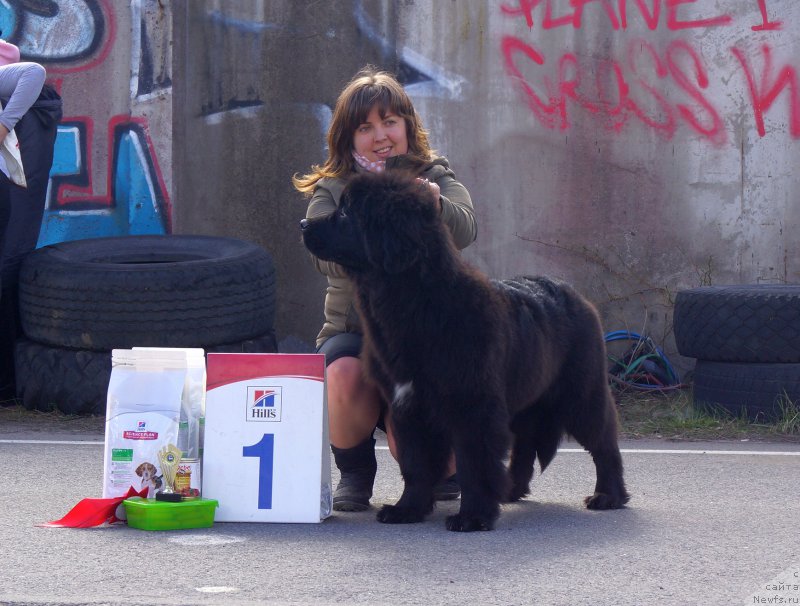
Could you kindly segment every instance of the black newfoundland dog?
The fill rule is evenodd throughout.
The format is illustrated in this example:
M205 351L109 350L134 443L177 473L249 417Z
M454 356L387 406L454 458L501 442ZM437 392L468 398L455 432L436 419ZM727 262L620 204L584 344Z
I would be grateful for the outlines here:
M522 277L492 282L460 258L438 213L428 188L403 174L358 175L347 184L337 211L329 216L300 222L304 244L316 257L341 264L354 282L365 335L362 355L369 376L376 382L390 406L405 489L397 505L384 505L377 517L383 523L419 523L434 508L433 487L443 476L450 453L454 451L462 494L460 512L447 518L446 527L454 531L492 530L502 503L527 496L537 456L542 470L552 461L563 434L572 435L593 457L597 476L594 494L584 499L588 509L619 509L628 501L617 437L617 415L607 383L605 346L599 318L593 306L568 286L545 278ZM503 464L511 444L511 455L508 471Z

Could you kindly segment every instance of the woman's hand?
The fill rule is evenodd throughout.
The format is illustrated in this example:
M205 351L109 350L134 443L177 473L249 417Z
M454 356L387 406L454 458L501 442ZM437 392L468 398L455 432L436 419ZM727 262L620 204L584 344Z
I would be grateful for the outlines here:
M427 179L417 178L417 182L418 182L422 185L426 185L434 196L435 204L436 208L439 213L442 211L440 197L440 188L438 184Z
M6 137L9 133L9 131L4 125L0 124L0 144L1 146Z

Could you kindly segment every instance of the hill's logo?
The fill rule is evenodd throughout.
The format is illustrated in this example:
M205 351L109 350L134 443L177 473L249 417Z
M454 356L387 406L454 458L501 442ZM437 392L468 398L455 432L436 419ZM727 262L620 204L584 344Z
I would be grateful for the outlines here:
M281 410L282 400L281 387L258 387L248 386L247 415L247 421L264 422L280 422L281 418Z

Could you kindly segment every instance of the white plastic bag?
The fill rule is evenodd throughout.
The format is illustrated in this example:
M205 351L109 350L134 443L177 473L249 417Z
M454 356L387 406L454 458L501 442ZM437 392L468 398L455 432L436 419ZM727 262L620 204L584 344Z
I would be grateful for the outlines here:
M7 174L10 180L17 185L22 187L27 188L27 184L23 165L19 148L19 142L14 130L12 129L5 138L0 148L0 153L5 161ZM1 102L0 104L0 112L3 108Z
M182 399L178 438L176 445L182 452L183 458L200 459L203 453L203 449L206 384L206 372L205 353L202 348L157 348L133 347L133 351L170 352L182 352L185 356L187 370Z

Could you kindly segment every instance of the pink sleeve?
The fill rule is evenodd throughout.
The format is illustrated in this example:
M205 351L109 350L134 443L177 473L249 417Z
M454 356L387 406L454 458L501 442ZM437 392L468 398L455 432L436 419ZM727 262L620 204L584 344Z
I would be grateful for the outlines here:
M3 40L0 40L0 66L16 63L20 60L20 52L17 46Z

